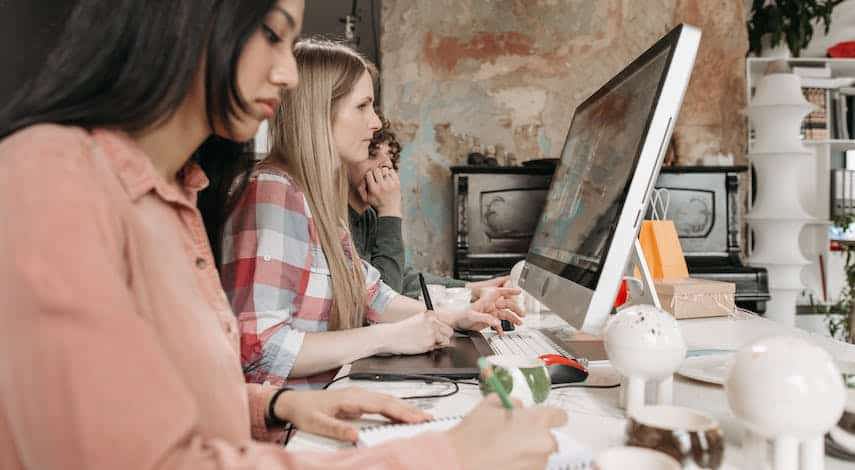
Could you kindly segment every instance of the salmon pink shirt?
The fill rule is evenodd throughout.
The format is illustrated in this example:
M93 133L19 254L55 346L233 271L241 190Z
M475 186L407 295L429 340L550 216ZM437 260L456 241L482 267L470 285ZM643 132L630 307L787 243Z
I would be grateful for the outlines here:
M245 384L239 360L239 334L236 321L221 287L201 218L195 206L197 192L208 184L199 166L187 165L174 186L157 174L149 158L122 132L36 124L0 141L0 469L340 469L459 468L454 451L445 434L432 434L379 447L325 454L289 452L276 443L283 433L265 428L264 413L273 388Z

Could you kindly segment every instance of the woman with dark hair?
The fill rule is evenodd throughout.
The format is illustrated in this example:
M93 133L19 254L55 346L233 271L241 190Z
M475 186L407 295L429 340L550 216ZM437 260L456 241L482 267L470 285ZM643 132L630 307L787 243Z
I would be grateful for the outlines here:
M307 431L355 441L357 430L340 420L367 412L409 422L426 419L426 414L391 397L356 389L321 392L299 392L245 384L240 366L237 325L221 287L195 201L197 192L208 183L204 174L189 156L212 134L237 142L250 140L262 120L270 117L278 106L278 90L298 85L292 47L301 29L303 0L80 0L57 47L38 76L1 114L0 131L0 306L0 468L170 469L175 468L369 468L434 467L496 468L504 461L519 469L543 464L555 446L547 429L565 420L562 412L546 408L505 412L490 399L454 429L380 447L323 455L298 455L256 440L279 441L286 422Z

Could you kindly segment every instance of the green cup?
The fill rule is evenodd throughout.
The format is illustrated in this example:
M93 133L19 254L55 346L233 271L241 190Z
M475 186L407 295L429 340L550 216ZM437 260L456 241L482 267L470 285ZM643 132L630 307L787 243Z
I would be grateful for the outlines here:
M551 386L551 381L544 363L536 357L516 355L493 355L485 358L502 387L511 398L519 400L526 406L542 403L547 399ZM486 382L483 373L479 376L480 391L485 396L496 391Z

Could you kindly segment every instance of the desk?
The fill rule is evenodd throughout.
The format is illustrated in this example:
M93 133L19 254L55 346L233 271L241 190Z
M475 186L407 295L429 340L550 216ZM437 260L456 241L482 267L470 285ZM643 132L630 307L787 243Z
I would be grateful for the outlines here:
M752 315L739 313L733 317L680 320L679 322L689 349L704 349L709 348L736 349L763 337L786 335L803 337L828 351L836 360L855 362L855 345L846 344L783 325ZM606 389L576 389L553 390L547 403L564 408L568 413L569 419L563 430L583 444L591 448L595 455L606 448L621 445L624 440L625 417L618 407L618 388ZM698 409L710 414L719 420L727 440L723 469L744 469L740 444L743 428L730 411L722 387L693 381L675 375L674 404ZM460 392L448 398L420 400L416 404L438 417L464 414L473 408L482 397L476 386L460 385ZM411 394L415 387L420 393L430 388L444 390L449 384L432 384L355 381L344 379L333 387L355 385L399 396ZM288 447L291 451L327 451L350 446L346 444L306 433L296 433ZM522 328L568 326L554 314L528 316ZM852 463L826 457L826 470L852 469ZM345 375L350 366L345 366L339 374Z

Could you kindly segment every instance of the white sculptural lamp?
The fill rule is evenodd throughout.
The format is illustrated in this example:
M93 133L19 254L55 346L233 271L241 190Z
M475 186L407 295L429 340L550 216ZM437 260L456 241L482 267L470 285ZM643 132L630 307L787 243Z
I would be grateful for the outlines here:
M803 207L798 192L801 162L814 158L814 153L802 145L800 138L801 120L815 108L802 96L800 77L789 73L776 73L763 76L748 110L755 130L755 137L748 156L756 171L756 200L746 218L754 234L754 247L747 263L764 267L768 270L771 299L767 304L766 317L791 325L795 322L796 299L803 288L800 271L810 262L800 252L799 237L804 225L816 221Z
M824 434L837 423L843 412L845 397L845 389L840 371L826 351L802 339L793 337L773 337L763 339L743 348L737 352L725 383L726 393L731 410L745 426L747 433L743 446L749 458L766 459L766 440L771 440L774 446L772 469L777 470L821 470L824 464ZM765 468L765 462L752 461L747 468Z
M604 335L604 344L611 363L623 378L621 389L621 405L625 407L628 415L645 405L645 389L647 382L655 382L657 386L657 404L664 405L671 404L673 393L673 373L678 369L685 357L687 347L676 320L668 313L652 305L631 305L620 310L607 324Z

